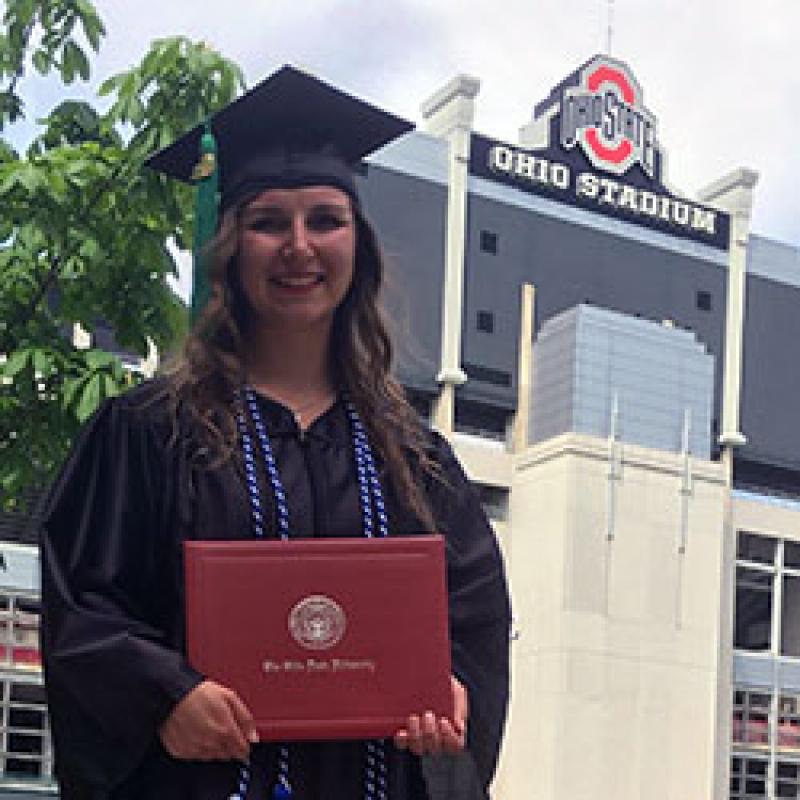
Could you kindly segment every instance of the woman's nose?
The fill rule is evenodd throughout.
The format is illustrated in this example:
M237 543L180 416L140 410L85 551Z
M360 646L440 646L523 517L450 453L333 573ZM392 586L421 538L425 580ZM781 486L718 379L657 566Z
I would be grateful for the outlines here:
M289 241L291 251L295 253L308 253L311 248L309 233L305 220L302 215L293 216L290 232L289 231L290 243Z

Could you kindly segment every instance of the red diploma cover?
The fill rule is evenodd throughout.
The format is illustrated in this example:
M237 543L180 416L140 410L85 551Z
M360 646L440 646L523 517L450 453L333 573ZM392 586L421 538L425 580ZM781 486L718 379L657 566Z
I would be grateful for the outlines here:
M452 716L452 705L443 537L436 535L411 537L322 539L282 541L185 541L187 647L190 664L202 674L236 691L253 714L260 737L265 741L391 737L406 721L409 714L432 710L439 716Z

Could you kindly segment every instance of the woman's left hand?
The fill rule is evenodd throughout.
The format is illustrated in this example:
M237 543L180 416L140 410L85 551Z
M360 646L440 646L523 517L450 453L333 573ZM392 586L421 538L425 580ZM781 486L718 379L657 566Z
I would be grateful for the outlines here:
M453 718L437 718L430 710L420 715L410 715L405 726L394 735L395 746L402 750L407 749L417 755L437 754L442 753L455 754L464 749L468 714L468 701L466 688L451 674L451 686L453 701Z

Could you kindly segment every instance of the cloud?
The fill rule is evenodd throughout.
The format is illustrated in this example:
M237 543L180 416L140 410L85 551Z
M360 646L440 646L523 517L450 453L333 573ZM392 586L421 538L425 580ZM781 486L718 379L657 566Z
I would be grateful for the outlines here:
M274 0L268 2L191 0L139 0L134 4L110 0L94 0L110 32L95 66L98 79L127 68L140 59L152 39L178 33L204 40L242 65L251 85L284 62L296 63L355 93L418 121L420 104L457 73L464 72L481 79L482 87L477 103L476 129L497 138L515 142L519 128L555 84L594 54L607 48L607 4L601 0L505 0L493 3L482 0ZM758 232L800 245L800 211L794 188L800 181L800 160L795 142L798 119L794 101L800 94L800 72L796 67L796 33L800 26L800 3L796 0L759 0L757 8L748 0L646 0L614 0L612 53L629 64L643 87L646 103L659 119L660 137L669 154L669 181L689 194L740 165L754 168L762 175L757 188L754 227ZM58 88L35 86L39 114L59 100Z

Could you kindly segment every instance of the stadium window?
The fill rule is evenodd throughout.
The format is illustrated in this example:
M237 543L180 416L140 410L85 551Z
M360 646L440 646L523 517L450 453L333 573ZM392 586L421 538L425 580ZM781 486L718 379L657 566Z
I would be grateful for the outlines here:
M493 333L494 329L494 313L487 311L477 311L477 330L488 333Z
M778 704L778 717L777 746L781 751L800 752L800 715L798 705L799 698L794 695L781 695ZM791 797L798 796L792 793ZM785 796L778 794L779 797Z
M734 800L756 800L760 798L800 798L800 694L776 693L772 690L736 687L733 694L731 739L732 751L729 799ZM771 760L775 767L769 766Z
M696 293L696 308L703 311L712 311L712 296L710 292L701 290Z
M484 252L496 255L498 251L498 237L496 233L485 230L482 230L480 237L480 247L482 252Z
M39 651L39 599L30 593L7 591L0 595L0 690L0 786L5 781L18 781L37 789L51 790L53 786L53 757Z
M775 798L795 798L800 797L800 765L795 761L778 761L776 764L776 790L774 794Z
M784 567L791 568L800 569L800 543L788 541L784 541L784 557L783 559Z
M746 532L740 531L737 538L737 555L735 597L734 648L753 651L769 651L772 645L771 639L773 608L773 597L776 573L775 564L776 539Z
M8 777L33 778L48 778L52 771L52 756L49 752L49 733L47 728L44 686L29 683L15 682L8 684L8 701L4 705L6 753L4 775Z
M800 658L800 574L789 574L785 573L783 577L780 627L781 635L780 654Z
M744 531L739 531L737 538L737 560L742 561L755 562L766 565L772 566L775 561L775 556L777 540L773 538L757 534Z
M486 405L467 400L457 396L455 403L455 412L454 427L456 432L463 433L491 440L505 441L508 412ZM481 379L481 374L475 375L470 365L465 363L463 367L470 378ZM483 377L495 377L491 374Z
M734 648L754 652L774 652L783 656L800 658L800 543L740 530L737 537L734 637ZM773 642L773 630L777 640Z
M730 800L755 800L767 796L768 761L766 757L756 757L735 755L731 760L730 789Z
M765 651L771 648L771 629L773 584L774 576L768 572L737 566L736 571L736 592L734 638L734 648L755 651Z
M734 745L757 746L765 746L769 744L769 728L771 704L771 696L769 692L737 689L734 692L732 716L732 741Z

